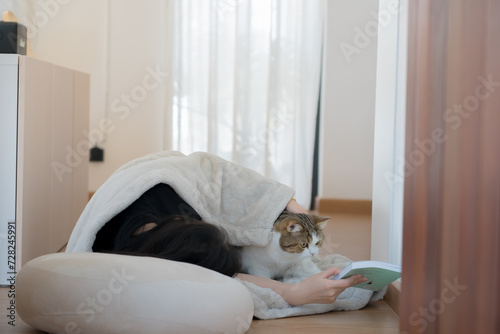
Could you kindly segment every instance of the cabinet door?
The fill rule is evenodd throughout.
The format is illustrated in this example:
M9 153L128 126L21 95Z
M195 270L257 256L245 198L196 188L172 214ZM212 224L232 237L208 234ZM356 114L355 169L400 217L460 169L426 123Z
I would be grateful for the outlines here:
M83 152L86 148L88 153L92 144L86 135L89 131L90 76L86 73L74 72L74 92L73 143L74 147L77 152ZM82 160L78 166L74 167L72 172L73 188L72 196L73 202L72 206L73 214L70 224L72 230L88 201L89 194L88 189L89 160L87 155L83 155ZM67 243L70 234L68 234Z
M19 64L18 161L17 199L18 239L18 265L24 265L27 261L43 254L47 254L50 248L51 204L52 195L51 190L52 135L53 87L53 65L25 57L20 57Z
M53 84L52 139L51 148L52 154L50 180L51 178L51 203L50 236L49 252L56 252L62 248L68 240L73 227L72 201L74 169L78 167L82 162L84 158L75 150L73 141L74 105L74 71L53 65ZM60 171L57 167L58 163L65 164L68 168L65 173L61 175ZM70 164L68 167L68 160Z

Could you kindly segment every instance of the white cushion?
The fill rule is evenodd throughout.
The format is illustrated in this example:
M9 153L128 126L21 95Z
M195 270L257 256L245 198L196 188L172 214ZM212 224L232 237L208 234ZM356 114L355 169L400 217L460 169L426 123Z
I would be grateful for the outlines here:
M254 305L249 291L238 281L213 271L191 264L171 261L155 258L96 253L56 253L37 258L27 263L17 275L17 312L24 321L37 329L51 333L89 333L93 334L118 333L122 334L133 333L246 333L253 318Z

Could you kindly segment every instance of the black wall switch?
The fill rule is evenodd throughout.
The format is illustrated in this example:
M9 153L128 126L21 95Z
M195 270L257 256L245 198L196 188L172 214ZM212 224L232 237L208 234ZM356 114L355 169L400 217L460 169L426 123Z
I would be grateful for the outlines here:
M103 162L104 160L104 150L96 146L94 146L94 147L90 149L90 161L93 162Z

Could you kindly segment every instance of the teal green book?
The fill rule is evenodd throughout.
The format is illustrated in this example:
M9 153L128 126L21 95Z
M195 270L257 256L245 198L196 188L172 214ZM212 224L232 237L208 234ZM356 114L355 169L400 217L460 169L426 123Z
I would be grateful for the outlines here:
M401 266L389 263L377 261L360 261L356 262L352 262L351 264L341 271L339 275L332 277L335 279L340 279L359 274L369 279L367 281L354 286L353 287L376 291L377 291L387 286L394 281L401 277Z

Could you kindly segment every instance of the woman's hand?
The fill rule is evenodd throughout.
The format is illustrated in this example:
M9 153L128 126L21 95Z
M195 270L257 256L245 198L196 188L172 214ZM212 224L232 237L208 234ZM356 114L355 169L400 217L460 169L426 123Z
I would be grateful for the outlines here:
M308 211L298 204L295 199L292 198L288 203L286 207L286 210L292 213L308 213Z
M244 274L237 274L237 278L250 282L258 286L266 288L270 288L283 297L287 303L294 306L312 303L316 303L327 304L335 302L337 296L349 287L366 281L368 280L360 275L352 276L346 279L332 280L328 278L341 272L341 268L333 267L327 270L309 277L297 284L289 284L267 278Z
M282 296L291 305L300 305L314 303L328 304L336 301L337 296L347 288L367 281L367 279L360 275L356 275L345 279L335 280L330 280L328 278L341 272L341 268L333 267L320 273L313 275L301 282L290 286L288 289L284 290Z

